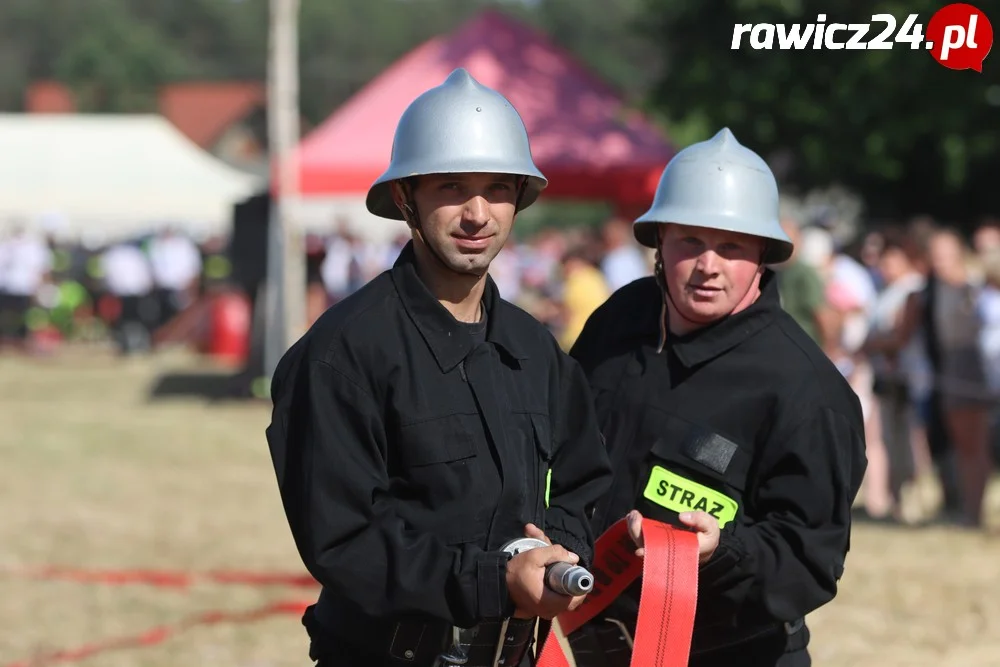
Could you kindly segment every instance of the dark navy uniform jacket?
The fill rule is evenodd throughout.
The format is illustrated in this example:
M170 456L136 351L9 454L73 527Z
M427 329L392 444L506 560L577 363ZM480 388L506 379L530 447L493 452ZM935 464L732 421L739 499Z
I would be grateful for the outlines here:
M804 647L809 638L802 617L834 598L850 545L851 507L866 467L863 419L857 396L827 357L780 306L775 274L768 269L762 278L760 298L746 310L686 336L670 336L663 352L657 353L661 296L653 277L641 279L619 290L592 315L570 354L582 364L594 391L600 427L607 441L615 476L611 492L597 505L594 528L598 534L636 507L647 517L680 525L676 518L681 511L703 510L721 519L721 541L712 559L700 568L698 608L691 665L744 664L738 655L773 653ZM639 584L617 602L612 614L634 624Z
M376 636L396 634L398 621L427 622L431 628L470 627L514 612L506 587L507 554L500 550L504 543L523 536L524 525L530 521L543 528L551 540L591 561L594 537L590 521L593 506L610 486L610 469L587 381L578 363L561 351L549 331L529 315L501 299L492 280L487 282L484 300L488 327L479 341L446 311L418 277L411 243L390 270L326 312L280 361L273 378L274 412L267 436L291 533L307 569L324 586L317 615L327 619L332 645L379 641ZM546 509L546 484L551 471L550 498Z

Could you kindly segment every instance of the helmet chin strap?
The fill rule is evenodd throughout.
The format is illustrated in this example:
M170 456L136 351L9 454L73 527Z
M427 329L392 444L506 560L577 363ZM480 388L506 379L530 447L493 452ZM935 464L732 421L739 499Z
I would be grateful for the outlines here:
M401 180L400 184L403 190L405 199L402 208L405 220L408 226L418 234L423 244L432 256L442 268L449 272L461 275L467 275L481 278L488 273L488 266L482 272L457 270L446 263L431 241L429 237L424 234L416 203L413 195L411 183L407 180ZM527 177L523 177L519 182L515 207L515 214L519 207L526 188Z
M669 332L668 311L668 304L679 317L689 323L702 326L713 323L731 315L738 305L744 301L753 287L753 280L749 284L741 297L731 309L722 316L704 321L694 319L685 315L677 305L666 280L661 251L662 241L659 229L657 235L657 248L655 252L655 259L654 274L656 282L660 289L662 298L660 320L660 336L657 349L657 354L661 353L665 346ZM757 266L758 272L763 265L763 258L763 252Z

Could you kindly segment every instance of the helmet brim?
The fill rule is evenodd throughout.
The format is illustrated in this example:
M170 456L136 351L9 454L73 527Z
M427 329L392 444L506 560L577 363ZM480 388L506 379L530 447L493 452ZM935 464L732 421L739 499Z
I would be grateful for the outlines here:
M474 170L464 169L460 171L435 171L418 174L396 175L388 172L378 179L370 188L366 198L366 208L374 215L384 218L396 220L405 220L404 216L392 197L391 185L393 181L415 176L454 173L509 173L502 171L495 171L491 169ZM511 174L515 176L527 176L527 181L524 192L521 197L517 210L521 211L535 202L543 189L547 186L547 181L540 173L534 174Z
M734 221L721 217L716 218L711 221L703 220L696 222L684 220L655 220L643 216L635 221L633 225L633 232L637 242L646 247L654 249L658 249L658 239L657 228L658 224L682 224L686 226L715 230L736 232L763 239L766 243L764 254L762 260L764 264L779 264L785 262L791 257L794 245L778 224L779 234L752 234L748 232Z

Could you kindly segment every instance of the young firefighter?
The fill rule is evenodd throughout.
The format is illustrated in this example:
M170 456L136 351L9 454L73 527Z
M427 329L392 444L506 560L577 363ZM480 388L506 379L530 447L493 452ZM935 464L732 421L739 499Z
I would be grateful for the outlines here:
M509 235L517 212L533 203L547 182L532 162L525 126L508 101L460 69L412 102L397 124L390 167L371 187L366 203L373 214L407 221L413 236L392 268L327 311L281 361L273 379L274 412L268 439L290 528L304 563L324 589L303 620L312 640L310 655L323 667L464 665L470 667L529 665L537 617L549 619L583 600L554 593L543 584L546 565L560 561L589 563L594 539L589 522L594 503L610 486L610 470L584 373L540 323L502 299L487 271ZM501 548L513 538L544 535L554 544L511 556Z

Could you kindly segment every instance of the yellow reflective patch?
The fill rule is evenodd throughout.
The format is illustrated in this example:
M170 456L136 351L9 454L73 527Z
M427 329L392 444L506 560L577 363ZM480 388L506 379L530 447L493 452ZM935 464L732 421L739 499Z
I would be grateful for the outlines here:
M680 513L690 511L704 511L716 517L721 527L734 520L738 509L738 503L731 498L715 490L671 472L660 466L654 466L643 494L646 499L669 510Z
M550 495L551 487L552 471L550 468L547 473L546 485L545 494L545 507L548 508L549 506Z

